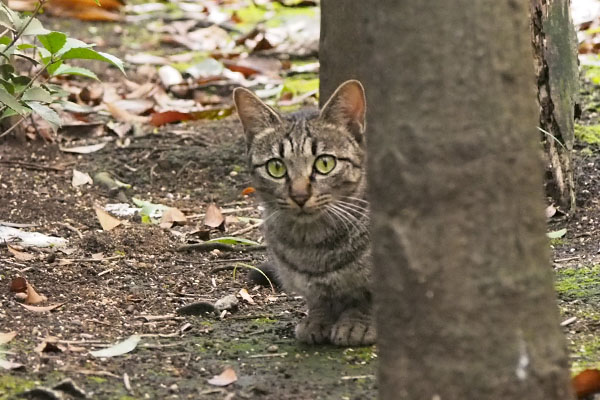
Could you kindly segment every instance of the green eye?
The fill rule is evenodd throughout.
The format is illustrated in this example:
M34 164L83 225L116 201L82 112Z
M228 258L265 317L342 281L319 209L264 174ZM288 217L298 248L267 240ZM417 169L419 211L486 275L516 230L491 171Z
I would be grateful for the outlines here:
M266 167L268 174L275 178L281 178L285 176L286 174L286 168L282 160L278 159L272 159L267 162Z
M317 158L314 164L314 167L317 172L324 175L329 173L333 170L336 165L336 160L334 156L328 155L322 155Z

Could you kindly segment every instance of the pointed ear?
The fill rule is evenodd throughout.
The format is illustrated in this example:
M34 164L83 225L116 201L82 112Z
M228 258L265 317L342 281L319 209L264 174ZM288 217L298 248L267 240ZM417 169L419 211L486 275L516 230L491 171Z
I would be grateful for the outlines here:
M278 113L259 99L254 93L244 88L236 88L233 92L233 97L237 112L243 126L249 144L255 135L268 128L282 123L281 119Z
M322 109L320 115L320 119L331 124L344 126L360 141L365 130L366 120L366 101L364 89L361 83L356 80L350 80L341 84L332 95Z

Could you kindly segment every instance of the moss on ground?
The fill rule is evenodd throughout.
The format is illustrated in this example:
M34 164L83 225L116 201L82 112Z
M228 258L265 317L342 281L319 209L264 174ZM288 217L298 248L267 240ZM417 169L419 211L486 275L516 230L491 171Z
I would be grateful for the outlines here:
M600 125L589 125L587 126L576 124L574 129L575 137L583 142L594 145L600 145Z
M555 287L560 299L568 301L578 299L586 303L600 301L600 265L577 268L567 268L556 270L556 276Z
M31 380L21 378L10 374L0 375L0 400L6 400L16 398L19 394L23 392L31 389L37 386L38 382Z

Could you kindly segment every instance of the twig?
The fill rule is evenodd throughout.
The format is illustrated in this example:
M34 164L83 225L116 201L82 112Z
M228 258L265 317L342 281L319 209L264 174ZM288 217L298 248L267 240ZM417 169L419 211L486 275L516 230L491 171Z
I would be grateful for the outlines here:
M55 167L26 162L13 160L0 160L0 164L5 164L9 165L12 164L26 168L36 170L49 170L54 171L61 172L65 171L65 168ZM0 137L6 133L5 131Z
M67 223L65 223L59 222L58 225L62 226L74 232L81 238L85 237L84 236L78 229Z
M97 262L108 261L122 258L125 256L119 255L115 256L114 256L98 259L92 258L88 258L68 259L59 259L58 261L79 262Z
M26 116L22 116L19 120L5 131L4 132L0 134L0 138L4 137L18 126L25 120Z
M0 221L0 225L3 226L11 227L16 228L24 228L35 227L39 225L35 223L13 223L5 221Z
M367 379L375 379L375 376L373 375L356 375L354 376L345 376L341 377L341 380L350 380Z
M261 354L257 354L248 356L248 358L267 358L280 357L284 357L288 355L288 353L287 352L283 352L281 353L277 353Z
M179 252L194 250L198 250L204 252L212 251L216 249L222 251L234 251L245 252L262 251L266 250L266 246L262 245L240 246L232 246L227 244L219 243L198 243L194 244L184 245L175 250Z
M571 256L573 257L568 257L560 259L557 259L553 261L556 262L556 263L570 261L577 260L581 258L580 256Z
M261 222L254 224L242 229L240 229L231 233L230 236L236 236L244 234L253 230L259 227L263 224L264 221L261 221Z

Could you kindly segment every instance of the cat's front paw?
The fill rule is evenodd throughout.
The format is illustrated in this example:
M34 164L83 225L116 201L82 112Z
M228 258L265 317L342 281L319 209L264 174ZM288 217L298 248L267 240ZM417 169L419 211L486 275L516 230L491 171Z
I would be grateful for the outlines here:
M320 319L310 318L310 316L304 318L296 327L295 331L296 337L300 342L311 344L321 344L329 341L331 330L331 324L327 323Z
M330 337L330 342L335 345L340 346L365 346L374 344L376 339L376 333L373 319L367 315L360 316L352 315L343 316L332 326Z

